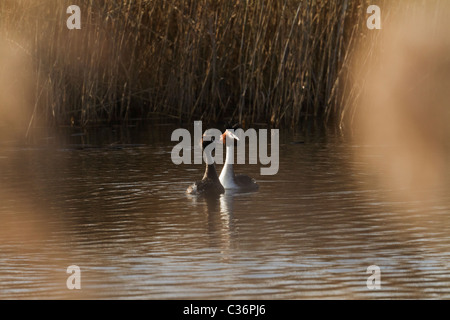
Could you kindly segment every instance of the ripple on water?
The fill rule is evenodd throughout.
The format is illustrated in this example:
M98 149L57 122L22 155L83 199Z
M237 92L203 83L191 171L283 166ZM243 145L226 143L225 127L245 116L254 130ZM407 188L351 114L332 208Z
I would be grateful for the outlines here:
M394 202L385 197L386 192L360 179L367 176L359 163L353 167L349 152L350 146L337 142L285 146L282 150L279 175L259 177L259 167L242 165L235 169L256 177L261 188L257 193L237 194L228 192L217 199L210 200L186 196L185 191L188 185L202 176L203 166L176 166L171 164L167 147L143 146L120 149L70 149L63 152L50 152L39 149L11 149L0 156L2 163L0 217L0 282L2 286L0 298L67 298L65 285L67 265L77 264L83 269L83 290L79 297L96 298L219 299L376 298L450 298L450 240L449 199L429 207L425 213L413 203ZM382 289L374 292L367 289L367 267L376 264L382 269Z

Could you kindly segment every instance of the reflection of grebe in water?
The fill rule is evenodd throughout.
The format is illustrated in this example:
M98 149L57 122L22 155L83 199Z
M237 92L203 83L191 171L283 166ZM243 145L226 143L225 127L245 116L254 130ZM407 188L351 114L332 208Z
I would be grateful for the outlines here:
M233 217L233 210L234 198L236 194L232 192L228 193L228 192L216 197L210 197L200 198L200 202L195 202L205 205L205 213L208 217L209 231L215 233L217 232L223 235L229 234L232 223Z
M229 194L227 190L227 193L220 195L219 202L219 212L211 210L209 210L213 207L208 207L208 217L210 225L210 234L218 245L221 250L222 259L229 260L232 247L234 242L233 239L236 235L235 227L233 222L234 218L233 216L234 194Z
M205 233L207 236L211 247L220 249L221 259L225 260L229 260L233 244L237 244L233 241L236 234L233 215L234 198L236 194L231 191L216 197L188 197L199 211L204 213L204 226L208 229Z
M215 165L212 160L210 154L204 153L208 159L204 175L201 181L198 181L188 187L187 192L188 194L210 196L217 196L225 192L225 190L220 181L217 175ZM209 142L202 138L202 145L203 149L212 143L218 143L214 141L214 137L210 137Z

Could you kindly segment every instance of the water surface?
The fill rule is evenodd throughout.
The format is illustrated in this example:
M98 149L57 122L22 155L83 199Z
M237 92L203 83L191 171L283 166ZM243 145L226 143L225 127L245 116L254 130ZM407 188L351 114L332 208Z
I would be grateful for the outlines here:
M282 132L279 173L274 176L259 176L259 166L243 165L235 167L237 172L244 172L256 178L260 186L259 192L243 194L226 193L217 199L209 200L185 195L186 186L202 177L204 166L171 164L170 153L173 145L170 141L171 128L159 127L132 134L106 130L90 135L74 132L61 142L52 135L28 144L1 143L0 151L0 299L26 298L153 299L292 299L315 298L360 299L385 298L450 298L450 199L426 203L426 209L413 201L393 201L389 191L379 187L361 158L357 161L353 154L358 147L345 139ZM66 267L77 264L81 269L82 290L70 292L66 287ZM366 268L377 264L381 269L382 289L368 290Z

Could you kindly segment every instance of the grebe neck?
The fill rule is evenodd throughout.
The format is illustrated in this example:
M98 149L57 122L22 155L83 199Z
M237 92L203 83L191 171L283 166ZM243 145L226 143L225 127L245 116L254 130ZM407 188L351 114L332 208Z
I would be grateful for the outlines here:
M234 159L234 147L232 146L226 146L226 157L223 169L222 170L220 177L221 182L225 184L225 179L229 180L233 180L234 178L234 171L233 167Z
M234 147L232 146L228 146L227 144L226 149L226 154L225 165L229 165L234 163Z
M204 155L205 158L204 159L206 163L205 173L203 179L209 178L210 179L215 180L213 181L218 180L218 178L214 162L214 160L211 154L207 152L205 152Z
M214 164L206 164L205 172L203 178L203 179L207 179L208 178L214 180L214 181L219 179L218 178L215 166Z

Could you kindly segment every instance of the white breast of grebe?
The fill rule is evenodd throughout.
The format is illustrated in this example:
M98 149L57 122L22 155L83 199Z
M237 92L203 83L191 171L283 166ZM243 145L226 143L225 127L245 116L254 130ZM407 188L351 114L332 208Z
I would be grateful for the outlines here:
M234 177L234 173L232 165L225 165L220 175L219 179L222 185L225 189L239 189L238 185L235 182Z

